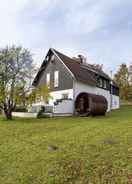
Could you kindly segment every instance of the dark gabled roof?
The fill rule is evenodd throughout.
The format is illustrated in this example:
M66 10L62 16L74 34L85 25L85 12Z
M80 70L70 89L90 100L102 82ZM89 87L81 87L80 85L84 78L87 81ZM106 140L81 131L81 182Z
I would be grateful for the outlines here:
M32 84L33 86L37 86L36 85L38 81L41 76L41 75L45 69L47 64L45 59L44 59L35 77ZM50 48L46 56L51 54L52 51L51 50Z
M85 68L79 67L81 66L80 62L77 61L59 52L55 50L54 51L61 60L67 67L72 73L74 75L75 79L81 82L87 83L91 85L96 85L97 80L96 79L95 74L89 70Z
M59 52L54 49L54 50L59 57L71 71L76 77L77 75L77 74L82 77L88 79L89 76L94 77L94 78L90 80L95 80L95 74L97 74L103 77L108 80L111 80L109 76L102 70L99 69L94 67L93 65L89 64L83 64L78 61L63 54ZM84 76L85 73L86 75L86 72L88 76Z
M103 70L98 68L95 66L91 64L82 64L82 67L85 67L89 70L97 74L98 74L108 80L112 80L111 79Z
M86 83L90 85L96 85L97 83L97 78L98 76L102 76L104 78L108 80L111 80L109 76L101 70L98 69L89 64L83 64L78 61L75 59L69 57L61 53L54 49L49 49L47 56L48 54L54 53L63 63L70 71L72 73L76 80L81 82ZM33 82L33 85L35 85L39 79L47 64L44 60L35 78Z

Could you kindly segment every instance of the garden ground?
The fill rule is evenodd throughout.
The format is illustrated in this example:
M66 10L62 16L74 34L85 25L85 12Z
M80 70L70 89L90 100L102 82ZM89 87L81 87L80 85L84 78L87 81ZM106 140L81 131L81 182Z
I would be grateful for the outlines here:
M0 184L132 184L132 106L124 106L119 110L114 111L103 117L80 117L41 119L15 119L11 121L7 121L2 118L0 120Z

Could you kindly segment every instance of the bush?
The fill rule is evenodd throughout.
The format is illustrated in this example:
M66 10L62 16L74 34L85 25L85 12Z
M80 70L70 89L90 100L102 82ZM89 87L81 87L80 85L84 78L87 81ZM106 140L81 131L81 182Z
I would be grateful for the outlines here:
M37 118L48 118L52 116L52 109L50 107L46 108L48 107L41 106L41 108L37 115Z
M26 108L27 107L20 106L15 108L15 112L28 112Z
M49 118L53 116L49 113L45 114L47 113L44 113L40 114L42 113L38 113L37 117L38 119L43 118Z

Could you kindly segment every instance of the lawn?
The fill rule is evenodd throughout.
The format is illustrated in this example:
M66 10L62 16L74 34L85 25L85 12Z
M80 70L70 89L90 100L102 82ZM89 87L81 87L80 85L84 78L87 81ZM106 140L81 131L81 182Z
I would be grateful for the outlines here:
M0 119L0 184L132 184L132 106L125 106L118 110L114 111L108 114L105 117L71 118L35 119L17 119L10 121Z

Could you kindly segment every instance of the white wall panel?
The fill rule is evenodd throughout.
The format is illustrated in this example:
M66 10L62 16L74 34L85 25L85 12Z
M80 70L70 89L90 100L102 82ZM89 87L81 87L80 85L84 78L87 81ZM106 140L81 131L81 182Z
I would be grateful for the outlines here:
M111 101L111 96L109 91L107 90L102 89L94 86L89 86L89 85L78 82L75 82L74 85L74 94L75 98L80 94L78 93L85 92L90 93L98 95L102 95L103 96L107 99L108 105L108 111L110 111Z

